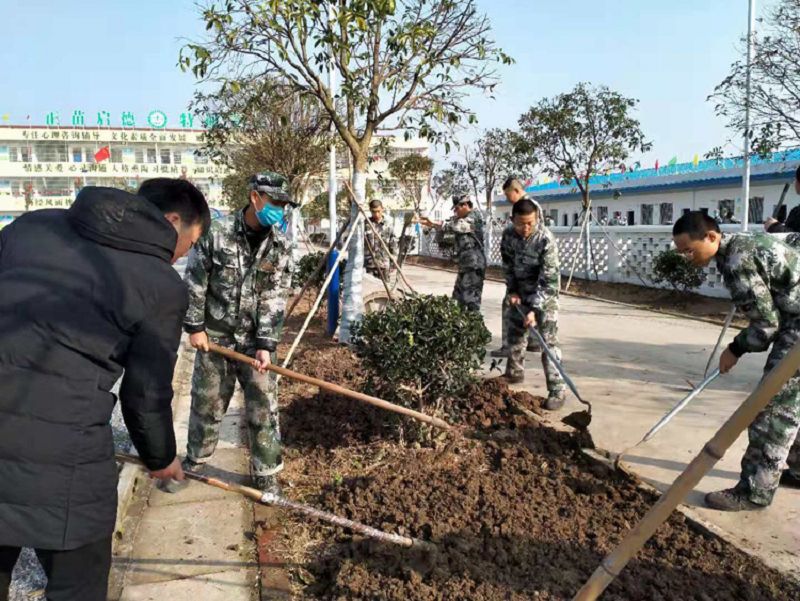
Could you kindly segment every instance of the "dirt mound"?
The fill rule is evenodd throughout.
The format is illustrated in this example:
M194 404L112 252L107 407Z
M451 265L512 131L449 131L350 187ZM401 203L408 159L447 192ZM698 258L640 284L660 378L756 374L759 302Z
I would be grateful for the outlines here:
M391 461L391 467L367 478L352 478L323 490L317 502L333 512L391 531L435 542L439 553L427 554L386 547L366 541L330 547L308 568L317 579L308 592L322 598L431 600L436 599L521 599L568 600L630 527L638 521L654 500L629 481L580 455L575 437L541 427L531 427L486 443L461 439L445 456L428 449L406 449ZM612 600L754 600L800 598L800 588L730 546L692 530L678 514L659 531L602 598Z

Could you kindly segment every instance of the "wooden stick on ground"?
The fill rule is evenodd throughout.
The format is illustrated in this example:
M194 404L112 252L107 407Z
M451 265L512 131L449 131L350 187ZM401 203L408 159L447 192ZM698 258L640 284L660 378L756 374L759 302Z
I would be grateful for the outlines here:
M354 193L348 181L344 180L344 185L351 197L352 202L356 205L360 213L379 241L397 270L399 275L409 290L416 294L416 290L411 286L391 252L386 243L379 234L361 206L357 201Z
M757 387L717 432L650 510L609 556L605 558L589 579L575 596L572 601L594 601L609 585L658 528L667 520L674 509L720 459L742 432L766 406L800 367L800 343L796 343L786 355L761 381Z
M368 395L355 391L275 365L269 364L267 369L283 376L315 386L321 389L364 402L392 412L404 415L446 430L451 428L450 424L438 418ZM253 366L255 359L249 356L210 342L209 347L211 351L226 357Z
M188 471L183 474L189 479L247 497L258 503L290 509L314 518L346 528L375 539L408 548L415 548L436 551L436 546L432 543L391 533L387 533L358 522L338 516L332 513L286 499L285 497L262 491L246 486ZM116 453L116 460L142 466L141 460L131 455Z

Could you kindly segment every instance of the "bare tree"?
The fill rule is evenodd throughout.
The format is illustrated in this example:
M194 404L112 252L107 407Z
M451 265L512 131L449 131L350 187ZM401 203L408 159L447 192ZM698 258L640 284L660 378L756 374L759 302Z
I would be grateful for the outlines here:
M214 115L215 121L205 134L203 152L230 170L230 174L223 179L223 192L229 208L239 208L248 196L247 179L254 173L266 170L275 171L287 177L296 196L303 199L311 179L324 174L328 163L328 151L332 138L329 132L330 120L316 98L295 93L286 83L273 79L246 82L235 89L224 85L212 93L196 93L192 107L198 112Z
M763 27L754 33L755 50L751 71L751 144L755 152L764 155L781 147L800 144L800 0L778 0L759 21ZM747 65L746 56L746 40L744 40L743 57L732 64L729 75L719 83L708 99L714 102L716 113L727 119L729 126L737 132L744 133Z
M352 181L357 203L363 204L370 146L377 131L393 129L448 145L452 127L463 121L474 122L476 116L463 105L466 95L475 91L491 92L498 81L494 68L495 64L512 62L491 40L488 18L478 12L474 0L369 0L351 1L287 0L253 3L248 0L226 0L221 5L209 4L202 12L210 38L184 46L178 63L204 81L213 81L236 92L243 82L277 77L285 80L294 92L316 98L328 114L335 129L350 152L353 170ZM363 234L355 232L345 275L345 290L340 339L349 343L351 325L362 315ZM328 84L327 73L331 60L340 85L336 96Z

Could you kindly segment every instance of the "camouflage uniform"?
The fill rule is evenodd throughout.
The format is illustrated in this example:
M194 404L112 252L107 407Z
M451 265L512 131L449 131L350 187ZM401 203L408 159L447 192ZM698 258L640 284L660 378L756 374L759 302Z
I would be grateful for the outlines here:
M365 224L365 241L364 245L365 251L365 261L364 265L367 272L379 278L382 272L385 278L394 271L394 266L378 238L379 235L389 249L392 255L397 255L397 247L393 230L387 223L385 219L378 223L370 220L378 235L375 234L369 224ZM375 252L375 257L371 254Z
M211 341L249 355L259 350L270 350L273 361L281 332L293 266L291 244L280 227L274 226L264 232L257 247L252 249L253 232L245 226L243 209L214 222L195 247L189 259L185 279L191 300L183 327L189 334L206 330ZM256 370L213 354L197 352L192 382L192 400L186 457L199 464L213 453L218 441L220 423L228 407L237 379L243 389L253 471L256 476L273 475L282 469L277 400L277 383L274 373L259 374Z
M521 310L525 314L532 310L535 315L537 329L550 349L560 362L561 354L558 338L558 299L560 284L560 265L556 240L550 231L543 226L541 215L536 228L527 240L510 228L505 229L501 242L501 253L508 294L516 294L522 299ZM509 354L506 373L510 376L518 376L524 374L524 361L527 343L527 330L520 312L513 307L508 307L507 332ZM564 392L564 381L542 348L541 358L545 373L548 391L551 395Z
M472 211L463 218L454 217L444 223L442 227L443 234L452 234L455 238L454 256L458 265L458 272L452 296L459 304L469 310L479 311L480 309L486 266L486 259L483 247L484 241L483 221L479 213Z
M764 370L765 375L780 361L800 337L800 252L767 234L734 234L723 236L716 258L717 266L736 306L750 319L750 325L735 337L729 348L737 357L749 352L764 352L772 345ZM778 486L778 482L787 459L793 475L800 476L800 445L796 439L800 426L800 372L797 372L756 418L748 429L749 444L741 463L742 471L737 490L755 504L769 505Z

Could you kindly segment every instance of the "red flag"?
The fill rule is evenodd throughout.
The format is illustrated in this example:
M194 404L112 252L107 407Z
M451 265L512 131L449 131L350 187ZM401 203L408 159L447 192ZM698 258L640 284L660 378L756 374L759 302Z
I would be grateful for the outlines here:
M108 146L107 146L100 149L95 153L94 158L96 163L99 163L110 158L110 150Z

